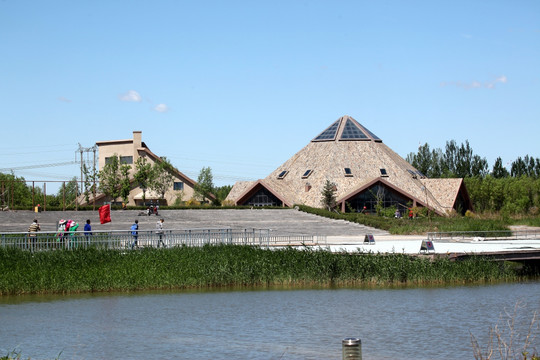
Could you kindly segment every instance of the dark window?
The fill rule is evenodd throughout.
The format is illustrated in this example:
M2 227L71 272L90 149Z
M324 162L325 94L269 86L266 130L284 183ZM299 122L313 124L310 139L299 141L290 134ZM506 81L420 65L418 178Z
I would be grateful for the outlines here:
M173 190L181 191L184 190L184 183L182 182L174 182L173 185Z
M262 188L256 193L244 204L251 206L281 206L284 204L280 200L269 191L264 188Z
M385 168L381 168L380 171L382 177L386 177L388 176L387 172Z
M345 176L349 176L347 177L353 176L352 173L351 169L349 168L344 168Z
M131 156L120 156L120 163L123 164L133 164L133 157Z
M381 184L376 184L361 193L348 200L349 205L347 208L355 212L371 213L375 213L379 204L386 208L394 206L399 210L402 215L407 213L408 206L407 204L412 200L405 197L401 194L396 192L391 189L386 187Z
M283 179L288 173L288 172L289 171L285 170L283 171L279 174L277 178L279 179Z
M303 173L302 178L304 178L304 179L309 177L312 174L313 170L309 169L311 170L306 170L304 174Z

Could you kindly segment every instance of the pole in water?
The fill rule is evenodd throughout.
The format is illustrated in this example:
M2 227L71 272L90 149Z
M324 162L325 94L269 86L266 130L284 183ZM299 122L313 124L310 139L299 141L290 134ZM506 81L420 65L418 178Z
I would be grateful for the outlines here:
M357 338L346 338L342 340L342 360L362 360L362 355L361 340Z

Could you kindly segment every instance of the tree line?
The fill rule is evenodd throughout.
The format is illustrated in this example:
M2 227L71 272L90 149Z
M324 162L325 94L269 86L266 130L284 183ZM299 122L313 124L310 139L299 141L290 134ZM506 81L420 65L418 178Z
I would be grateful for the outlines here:
M143 203L145 203L148 191L152 191L163 200L165 194L173 185L175 177L172 172L177 171L166 157L162 157L160 161L151 163L144 157L138 158L134 165L121 162L121 158L117 154L109 157L101 172L89 168L83 163L83 180L78 180L76 176L61 185L60 189L55 194L46 194L46 189L28 184L24 177L18 177L13 174L0 173L0 205L2 209L13 207L18 208L30 208L39 204L45 205L49 208L75 208L77 200L82 194L86 203L90 204L94 195L102 193L114 201L120 199L127 204L130 192L133 186L133 182L143 190ZM219 205L228 194L232 186L228 185L219 187L214 186L211 167L202 167L194 188L194 195L192 199L184 199L183 191L178 190L175 205L199 205L205 202L210 202L214 205Z
M538 215L540 206L540 159L527 155L518 158L511 162L509 171L503 164L501 157L497 158L491 170L486 158L475 154L468 141L458 145L455 140L447 141L444 149L437 148L432 150L427 142L418 148L418 153L408 153L406 160L428 178L464 178L468 192L476 212L501 212L505 214L521 214Z

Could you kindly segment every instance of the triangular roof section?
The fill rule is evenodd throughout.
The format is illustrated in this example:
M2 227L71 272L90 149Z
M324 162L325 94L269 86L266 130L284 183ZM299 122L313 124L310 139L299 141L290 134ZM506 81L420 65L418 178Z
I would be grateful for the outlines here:
M237 205L242 204L247 201L256 193L262 188L264 188L272 194L283 203L284 206L291 207L293 204L283 197L262 180L257 180L259 181L252 182L248 185L246 189L240 194L235 202Z
M353 118L347 115L345 115L337 120L321 133L314 138L311 142L326 141L371 141L382 142L382 140L358 122Z

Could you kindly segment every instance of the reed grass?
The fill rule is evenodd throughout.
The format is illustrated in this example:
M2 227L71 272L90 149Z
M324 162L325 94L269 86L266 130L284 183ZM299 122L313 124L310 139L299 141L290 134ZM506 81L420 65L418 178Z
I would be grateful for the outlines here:
M184 288L198 288L232 286L313 285L408 284L435 284L485 282L518 279L517 274L511 267L482 258L477 258L455 262L444 258L433 260L400 254L340 254L322 250L284 248L271 250L248 246L228 245L208 246L201 247L183 247L168 249L156 249L152 248L130 251L99 249L85 249L32 252L9 248L0 248L0 295L38 293L69 293Z

